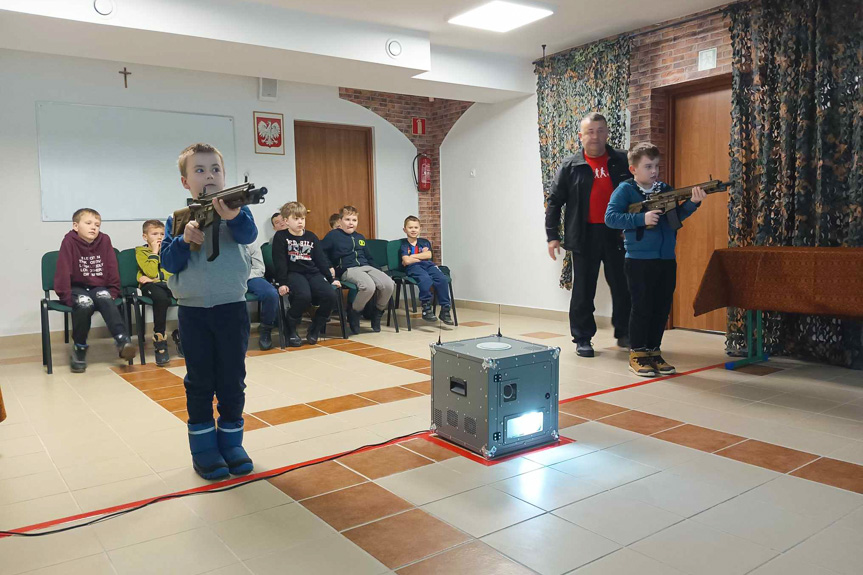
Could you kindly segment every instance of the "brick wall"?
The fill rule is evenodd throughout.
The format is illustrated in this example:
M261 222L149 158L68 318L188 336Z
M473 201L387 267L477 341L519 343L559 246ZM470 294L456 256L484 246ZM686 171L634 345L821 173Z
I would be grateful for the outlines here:
M417 192L419 197L419 211L417 215L422 221L422 235L432 243L434 260L440 263L441 254L440 175L440 145L454 124L474 102L439 99L432 101L426 97L422 97L345 88L339 88L340 98L362 106L379 115L401 131L416 146L418 153L423 153L431 157L432 173L432 184L429 192ZM413 116L427 119L426 135L412 135L412 120Z
M628 107L631 113L631 145L649 140L657 145L666 158L666 150L668 98L667 88L686 82L731 73L732 50L729 29L730 21L722 15L707 11L667 22L661 25L680 23L654 32L648 32L654 26L635 31L644 33L632 38L631 67ZM717 47L717 64L714 69L698 72L698 51ZM661 173L661 179L667 179L667 174ZM661 172L668 163L663 161Z

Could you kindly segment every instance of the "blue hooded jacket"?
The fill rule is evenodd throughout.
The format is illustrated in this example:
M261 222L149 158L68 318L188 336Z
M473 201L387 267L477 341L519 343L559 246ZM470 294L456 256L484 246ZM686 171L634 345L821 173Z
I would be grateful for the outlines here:
M605 215L605 224L611 228L624 230L624 241L627 259L656 259L675 260L675 252L677 231L672 229L665 215L661 215L658 224L650 230L645 227L645 213L632 214L628 212L629 205L648 199L632 178L618 185L611 197ZM687 200L676 209L681 222L695 212L699 205ZM673 189L664 183L658 182L658 193ZM643 238L637 239L638 228L644 228Z

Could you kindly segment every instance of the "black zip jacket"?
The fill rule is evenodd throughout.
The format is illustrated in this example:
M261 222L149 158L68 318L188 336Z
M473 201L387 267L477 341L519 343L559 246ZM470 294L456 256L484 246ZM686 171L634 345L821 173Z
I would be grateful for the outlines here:
M594 179L593 171L585 159L583 149L572 156L564 160L555 177L547 203L545 222L547 241L560 240L559 227L562 208L566 204L563 245L566 250L578 253L583 251L585 241L590 202L590 196ZM626 152L614 149L606 145L608 156L608 169L614 190L622 182L632 177L628 169L628 161Z

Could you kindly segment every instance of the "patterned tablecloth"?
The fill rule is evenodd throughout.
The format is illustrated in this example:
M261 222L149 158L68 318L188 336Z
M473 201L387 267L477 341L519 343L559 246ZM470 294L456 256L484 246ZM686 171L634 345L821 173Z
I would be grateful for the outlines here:
M696 316L723 307L735 307L744 309L863 319L863 248L756 247L717 249L709 261L693 305Z

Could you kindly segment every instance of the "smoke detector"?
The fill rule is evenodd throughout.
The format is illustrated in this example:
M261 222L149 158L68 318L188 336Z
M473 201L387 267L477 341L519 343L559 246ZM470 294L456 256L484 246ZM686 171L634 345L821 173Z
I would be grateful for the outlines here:
M395 39L387 40L386 47L386 51L388 55L392 58L398 58L401 54L403 49L401 43Z

